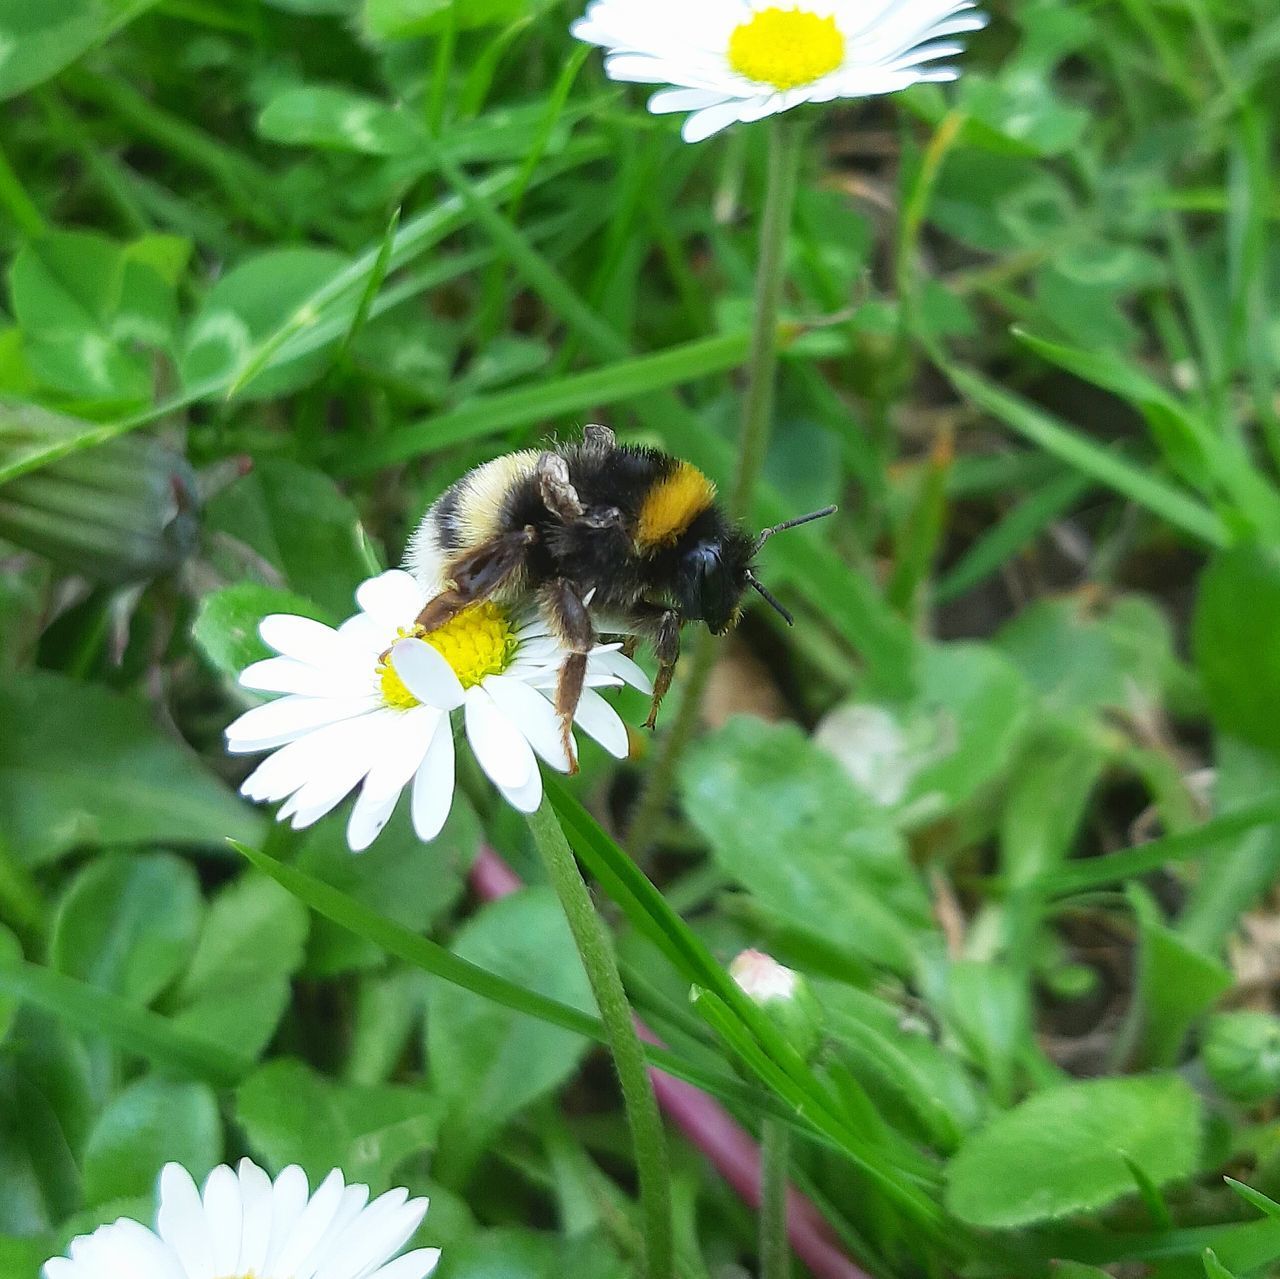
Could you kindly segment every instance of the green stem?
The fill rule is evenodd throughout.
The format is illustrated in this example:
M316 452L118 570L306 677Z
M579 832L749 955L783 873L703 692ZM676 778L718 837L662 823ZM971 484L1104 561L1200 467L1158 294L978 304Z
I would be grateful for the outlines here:
M736 473L729 503L730 514L735 518L748 518L768 447L775 394L778 356L778 318L785 279L785 262L804 136L800 126L779 116L771 119L765 204L759 231L753 332Z
M791 1257L787 1231L787 1201L789 1158L789 1134L785 1125L774 1119L767 1118L763 1121L761 1135L761 1194L759 1235L761 1279L790 1279Z
M765 202L759 228L753 326L736 468L729 500L729 512L735 520L749 517L769 442L777 378L779 313L785 279L786 251L793 215L798 174L803 148L804 130L795 122L776 117L771 120ZM703 697L715 656L715 645L706 631L699 633L683 698L671 730L658 745L628 833L629 848L634 858L642 858L652 841L664 813L682 753L696 731Z
M529 816L528 823L550 879L557 892L576 943L608 1037L620 1085L633 1144L645 1231L645 1273L648 1279L670 1279L674 1272L674 1253L672 1211L665 1137L655 1095L647 1072L644 1053L607 934L562 829L549 802L545 798L537 811Z

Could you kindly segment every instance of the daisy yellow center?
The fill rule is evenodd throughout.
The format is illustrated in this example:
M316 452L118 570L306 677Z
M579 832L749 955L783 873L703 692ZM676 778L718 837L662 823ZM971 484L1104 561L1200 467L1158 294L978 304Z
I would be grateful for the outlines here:
M488 676L502 673L509 666L519 642L505 612L494 603L486 602L465 609L441 627L427 634L418 626L400 630L399 639L418 638L437 650L451 666L464 690L479 684ZM388 656L377 668L384 704L395 709L410 709L420 703L407 687Z
M845 57L845 41L833 17L825 17L797 8L770 7L759 11L748 21L737 26L730 35L728 59L732 69L751 81L770 85L782 91L813 83L839 67Z

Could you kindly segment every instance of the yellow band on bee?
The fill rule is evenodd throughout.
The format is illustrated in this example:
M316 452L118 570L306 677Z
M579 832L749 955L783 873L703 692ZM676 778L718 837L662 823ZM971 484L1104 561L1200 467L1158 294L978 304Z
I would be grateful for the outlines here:
M700 471L689 463L681 461L671 473L656 483L646 496L640 508L636 532L636 543L642 548L654 547L673 542L688 528L695 518L711 506L715 497L715 485Z

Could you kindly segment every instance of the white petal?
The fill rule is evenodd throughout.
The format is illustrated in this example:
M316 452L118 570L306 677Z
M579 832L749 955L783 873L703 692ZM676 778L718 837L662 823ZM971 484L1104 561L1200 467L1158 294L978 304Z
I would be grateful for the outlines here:
M282 1277L287 1276L291 1279L309 1279L321 1258L316 1257L316 1246L327 1232L341 1204L345 1188L342 1173L335 1168L317 1189L299 1218L293 1230L271 1261L272 1269Z
M526 814L534 812L541 804L543 792L542 778L539 770L535 767L534 772L526 783L517 787L499 787L504 799L516 810Z
M401 570L390 570L366 581L356 590L356 601L361 609L375 618L379 623L393 628L411 626L426 600L423 593L410 574Z
M220 1165L211 1172L205 1186L203 1200L213 1251L213 1270L216 1275L231 1275L238 1263L243 1226L243 1211L239 1180L230 1166Z
M390 819L402 791L421 765L441 714L432 708L420 706L399 714L388 723L384 734L377 747L377 754L350 816L347 833L348 846L355 852L365 851Z
M248 1159L242 1159L238 1166L243 1213L243 1219L240 1254L237 1263L232 1269L231 1274L263 1274L267 1259L272 1227L272 1185L266 1172Z
M427 1199L404 1200L405 1192L401 1189L376 1199L349 1227L344 1238L328 1250L329 1254L323 1267L317 1271L315 1279L346 1279L350 1276L364 1276L393 1257L409 1240L420 1225L427 1208Z
M630 751L626 727L612 706L597 693L590 689L584 689L575 717L575 723L616 758L625 759Z
M341 751L349 737L351 721L343 721L306 735L286 745L266 758L241 786L241 793L248 798L260 802L274 802L285 798L305 784L335 751Z
M406 639L397 643L391 650L390 659L394 669L410 692L422 703L448 711L462 704L463 690L456 674L445 658L431 645L416 639Z
M372 686L370 676L348 666L335 670L316 666L287 657L275 657L253 663L240 674L239 682L243 688L264 692L299 694L314 697L352 697L368 694Z
M559 718L550 702L527 684L513 678L501 676L491 676L485 679L483 686L489 693L501 712L519 728L535 751L550 765L562 772L567 772L571 765L565 749Z
M731 95L713 89L697 89L675 88L660 90L651 95L648 101L648 109L651 113L660 114L697 110L724 103Z
M304 1212L308 1202L309 1191L306 1173L296 1165L290 1165L281 1171L273 1186L271 1236L263 1269L266 1273L262 1279L274 1279L270 1274L273 1263L292 1238L296 1225Z
M336 807L367 774L377 755L380 742L387 729L388 723L398 712L383 708L339 728L347 730L337 749L316 763L313 773L305 785L297 791L281 810L279 819L292 818L293 829L302 829L311 825Z
M312 664L337 666L353 658L352 646L333 628L311 618L286 614L274 614L263 619L259 625L259 633L264 642L281 654Z
M428 842L437 836L447 820L452 805L455 776L455 754L451 720L446 716L438 721L425 758L416 774L412 795L412 817L415 830L420 840Z
M483 770L500 789L524 787L537 769L534 753L523 734L497 707L482 685L467 690L465 704L465 728L471 748Z
M171 1163L164 1167L160 1180L157 1226L159 1236L176 1254L188 1279L214 1279L212 1250L206 1218L197 1188L189 1173L179 1165Z
M619 651L604 648L593 651L589 658L588 669L589 676L598 673L617 677L627 684L646 694L652 693L652 682L648 675L636 662Z
M696 112L687 118L682 127L682 138L688 143L700 142L740 120L742 106L741 102L729 102L720 105L706 108Z
M248 753L272 748L287 743L319 728L361 716L378 706L379 699L371 695L349 698L308 697L290 695L251 709L239 717L225 729L229 751L233 753Z
M407 1253L374 1272L368 1279L426 1279L434 1270L439 1260L440 1249L426 1248Z

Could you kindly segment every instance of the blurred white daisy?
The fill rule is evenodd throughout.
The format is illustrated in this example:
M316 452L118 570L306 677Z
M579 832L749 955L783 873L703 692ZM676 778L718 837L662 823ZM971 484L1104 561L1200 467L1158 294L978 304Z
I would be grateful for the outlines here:
M246 712L226 729L229 752L274 751L244 782L241 793L259 802L284 802L277 816L299 829L315 823L360 786L347 826L347 842L354 852L367 848L389 821L402 791L410 785L414 829L424 842L437 836L451 809L455 783L452 711L461 710L468 742L483 770L512 805L527 813L537 808L543 795L537 756L561 772L572 769L551 699L565 651L534 608L512 614L492 602L473 606L430 635L415 634L413 624L429 593L407 573L394 569L363 583L355 595L361 611L336 629L300 615L271 615L260 623L261 638L280 655L248 666L239 680L248 689L285 695ZM628 733L614 709L594 690L628 683L648 691L645 673L613 644L597 646L589 656L586 683L574 723L619 759L627 755Z
M613 80L671 85L650 97L649 108L654 113L690 112L681 132L688 143L703 140L733 123L755 121L802 104L893 93L921 82L956 79L959 70L943 61L964 52L958 36L982 28L986 21L973 0L594 0L572 28L575 37L606 49L606 72Z
M370 1202L367 1185L345 1185L343 1174L335 1169L311 1195L305 1173L297 1166L286 1167L275 1180L247 1159L235 1169L221 1165L208 1176L202 1195L185 1169L172 1163L161 1172L156 1230L124 1218L70 1242L68 1256L45 1263L44 1279L425 1279L436 1268L438 1249L419 1249L397 1256L424 1220L427 1199L410 1199L405 1189L392 1190Z

